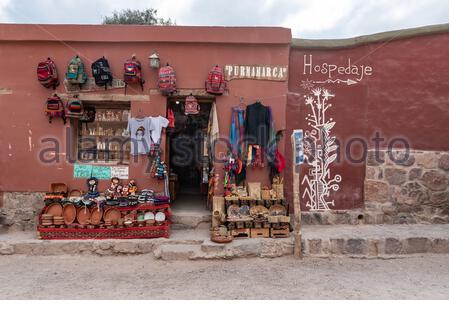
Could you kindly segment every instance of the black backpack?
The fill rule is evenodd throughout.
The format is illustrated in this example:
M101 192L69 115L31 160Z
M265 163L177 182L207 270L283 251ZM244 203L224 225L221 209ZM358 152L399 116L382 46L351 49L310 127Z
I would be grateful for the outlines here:
M113 78L109 65L108 61L104 56L93 62L91 67L92 69L92 74L94 78L96 86L104 86L106 91L108 83L111 87L112 85Z

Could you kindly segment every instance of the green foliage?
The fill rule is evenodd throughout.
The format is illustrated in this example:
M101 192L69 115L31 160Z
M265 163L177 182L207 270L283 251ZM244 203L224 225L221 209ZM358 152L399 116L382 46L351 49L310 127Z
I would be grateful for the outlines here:
M146 25L175 25L175 22L170 19L166 19L157 17L157 10L152 8L142 10L136 10L126 9L119 12L118 11L114 11L111 16L103 17L103 24L123 24Z

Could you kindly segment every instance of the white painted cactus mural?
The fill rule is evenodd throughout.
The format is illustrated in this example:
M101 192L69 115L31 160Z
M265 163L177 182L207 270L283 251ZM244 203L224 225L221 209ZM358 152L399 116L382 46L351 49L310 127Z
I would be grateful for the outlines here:
M326 118L326 111L333 106L329 101L335 96L329 90L321 88L315 88L311 90L311 94L305 96L305 104L309 109L309 113L306 118L311 129L305 130L304 139L304 153L308 163L311 167L308 172L304 177L301 184L305 186L302 197L307 199L306 205L309 210L329 210L334 204L334 200L329 200L332 191L338 191L340 187L339 184L342 180L342 176L337 174L332 177L330 166L337 158L338 145L335 143L336 137L331 135L331 132L336 123L332 118Z

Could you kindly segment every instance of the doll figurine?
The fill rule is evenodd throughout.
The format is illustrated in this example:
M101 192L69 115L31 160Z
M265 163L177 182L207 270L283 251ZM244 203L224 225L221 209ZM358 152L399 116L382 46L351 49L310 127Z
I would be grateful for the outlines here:
M129 182L128 186L129 188L129 194L132 195L136 195L137 191L137 187L136 183L134 179L131 179Z
M122 188L122 190L121 194L123 197L127 197L130 194L129 189L129 184L125 184Z
M120 179L116 177L113 177L111 180L111 184L109 188L109 189L106 190L105 195L107 199L113 199L116 197L117 189L119 185L120 181Z
M88 190L88 191L85 197L86 199L90 199L98 197L100 195L98 191L98 179L94 177L90 177L92 178L87 179L86 183Z
M122 196L122 191L123 187L122 185L118 185L114 194L114 198L116 199Z

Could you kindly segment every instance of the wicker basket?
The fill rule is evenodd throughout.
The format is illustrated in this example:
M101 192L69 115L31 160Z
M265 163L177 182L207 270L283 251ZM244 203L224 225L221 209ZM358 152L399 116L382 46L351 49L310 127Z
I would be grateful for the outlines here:
M271 190L269 189L262 189L261 192L262 200L271 200Z
M272 184L272 188L275 192L276 194L276 198L279 199L284 199L284 185L282 184Z

